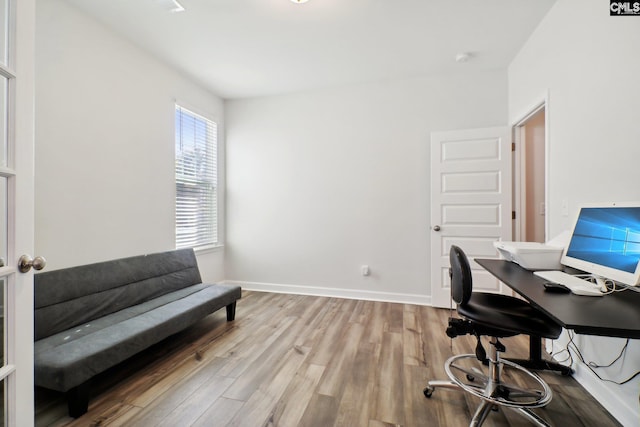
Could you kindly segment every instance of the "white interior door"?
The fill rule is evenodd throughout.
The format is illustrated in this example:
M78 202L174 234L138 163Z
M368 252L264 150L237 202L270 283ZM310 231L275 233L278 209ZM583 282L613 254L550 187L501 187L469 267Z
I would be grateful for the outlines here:
M512 223L511 139L508 127L497 127L445 132L435 132L431 134L431 283L432 306L449 307L451 303L450 295L449 264L449 247L454 244L461 247L470 259L472 269L474 290L509 293L506 287L472 261L474 257L493 258L498 256L492 242L511 239Z
M0 259L0 283L1 291L0 314L2 318L2 366L0 370L0 402L2 410L1 425L28 427L34 424L33 355L33 272L21 273L18 269L18 260L22 254L32 253L33 247L34 202L34 179L34 49L35 27L35 0L0 0Z

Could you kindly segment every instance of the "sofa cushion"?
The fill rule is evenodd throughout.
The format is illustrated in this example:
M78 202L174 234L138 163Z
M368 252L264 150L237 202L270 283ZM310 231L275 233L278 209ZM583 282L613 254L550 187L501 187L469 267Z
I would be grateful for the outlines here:
M36 385L59 391L66 391L80 384L97 374L161 340L187 327L211 313L234 302L241 297L241 292L238 286L199 284L123 310L69 330L58 333L35 343L35 375Z
M40 339L119 311L128 307L146 302L155 298L195 284L202 283L193 249L180 250L125 258L36 274L34 278L35 296L35 340Z

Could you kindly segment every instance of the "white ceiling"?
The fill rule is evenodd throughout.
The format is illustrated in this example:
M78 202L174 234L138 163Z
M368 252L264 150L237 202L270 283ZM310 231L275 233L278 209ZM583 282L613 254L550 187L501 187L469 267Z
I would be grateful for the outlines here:
M460 72L505 68L556 0L310 0L304 4L295 4L288 0L180 0L186 11L172 14L162 7L165 0L66 0L211 90L223 98L253 97L348 84ZM454 58L458 52L469 52L474 56L466 63L456 63Z

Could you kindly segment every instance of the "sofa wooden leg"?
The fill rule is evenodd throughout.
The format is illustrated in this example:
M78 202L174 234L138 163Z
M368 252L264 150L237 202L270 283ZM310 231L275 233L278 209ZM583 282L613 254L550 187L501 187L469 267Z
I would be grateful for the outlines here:
M228 321L233 321L235 318L236 304L235 300L233 303L226 306L227 320Z
M69 416L73 418L77 418L81 416L86 413L88 409L89 393L89 383L88 381L84 383L71 389L66 392L66 396L68 405L68 410Z

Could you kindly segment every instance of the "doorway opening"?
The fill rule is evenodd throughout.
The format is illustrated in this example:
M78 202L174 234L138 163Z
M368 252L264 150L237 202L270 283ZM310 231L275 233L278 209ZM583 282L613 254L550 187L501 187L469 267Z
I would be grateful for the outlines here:
M548 222L546 213L547 209L547 115L546 101L535 108L514 126L514 139L516 148L513 152L513 196L514 206L513 235L515 241L540 242L544 243L547 239Z

